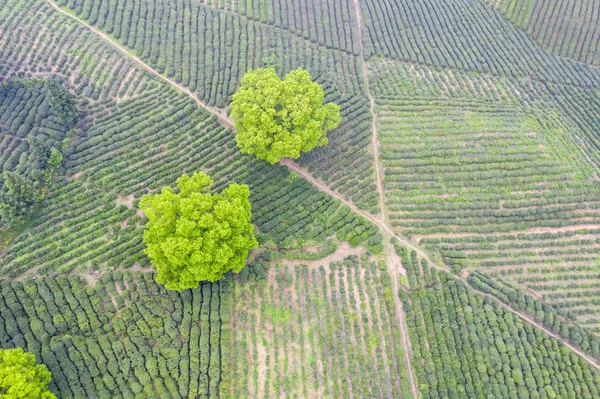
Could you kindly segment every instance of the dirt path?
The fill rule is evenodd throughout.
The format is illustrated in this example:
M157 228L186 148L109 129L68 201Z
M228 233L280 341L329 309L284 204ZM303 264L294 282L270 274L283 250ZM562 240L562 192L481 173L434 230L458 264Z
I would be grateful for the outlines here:
M404 351L404 361L408 376L411 389L411 392L415 398L419 397L416 380L412 366L412 348L409 336L408 335L408 327L406 321L406 315L403 309L403 305L398 294L400 288L398 272L402 269L397 265L401 265L401 261L396 253L392 250L388 249L387 269L389 273L393 273L391 280L394 300L395 314L400 331L401 340ZM389 242L388 236L386 239Z
M362 210L339 194L330 189L324 182L316 178L293 161L289 159L283 159L278 162L282 165L295 172L306 180L312 183L316 187L327 194L339 200L357 214L367 219L379 227L387 234L391 237L395 237L399 242L410 249L415 251L429 262L433 264L433 262L426 253L405 239L397 235L388 225L384 223L378 218ZM447 271L444 267L443 269Z
M0 127L4 128L6 131L5 130L4 134L10 136L11 138L19 141L28 143L27 139L15 135L5 124L5 123L0 121ZM2 77L2 79L7 79L9 78Z
M354 4L357 20L357 35L359 43L361 68L365 85L365 91L369 100L370 106L370 111L372 118L372 142L377 184L379 195L379 205L381 212L381 218L384 223L386 222L384 202L384 195L382 181L382 173L379 160L379 143L377 133L377 120L375 110L375 101L370 92L368 72L364 56L364 49L362 37L362 15L360 7L359 0L354 0Z
M333 191L323 182L313 176L291 160L289 159L282 159L280 163L295 172L325 193L339 200L353 211L369 220L381 228L384 232L384 238L385 242L389 242L389 237L395 237L404 245L416 251L425 258L432 264L434 264L425 253L414 246L404 239L398 236L384 223L373 215L362 210L339 194ZM405 350L405 361L412 393L415 398L419 396L416 382L410 361L411 357L411 348L410 341L407 334L407 327L405 319L405 315L402 309L402 305L398 296L394 295L397 322L401 329L401 335ZM388 272L391 276L392 288L393 292L397 293L399 289L399 272L398 268L392 266L401 263L396 259L391 259L395 254L390 250L388 250L388 260L387 258Z
M316 260L304 260L298 259L290 260L284 259L285 265L294 266L306 266L310 268L318 268L323 265L327 265L332 262L344 261L348 256L354 255L359 257L366 250L362 247L353 247L345 241L338 244L338 248L332 253L328 255L323 258Z
M76 21L85 26L103 39L108 42L120 52L140 67L144 69L174 87L179 91L186 94L194 100L198 106L217 116L222 123L229 127L233 128L233 123L224 110L214 107L209 106L203 102L194 94L188 89L182 86L176 82L162 75L144 62L111 37L98 29L92 26L85 21L74 15L64 10L52 0L45 0L49 5L62 14Z
M403 238L399 237L385 222L385 218L383 214L383 199L378 158L378 149L376 131L376 123L374 111L374 99L369 95L371 103L371 111L373 115L373 138L378 187L380 194L380 204L382 211L381 220L361 210L342 196L334 192L324 183L316 178L289 159L281 159L281 164L296 172L328 195L338 199L356 213L366 218L382 229L388 235L395 238L406 247L417 252L421 256L428 261L429 265L447 272L446 268L439 266L429 258L427 254ZM227 116L224 110L208 106L189 90L170 79L163 76L127 50L108 35L102 32L76 16L69 13L61 8L51 0L45 0L52 8L83 25L114 46L123 54L141 67L192 98L196 104L216 116L225 125L233 129L233 123ZM474 290L496 301L502 306L527 322L541 329L554 338L558 340L589 363L593 367L600 371L600 366L590 357L528 316L513 309L496 298L488 294ZM368 85L366 64L362 55L362 39L361 42L361 62L368 92ZM354 0L359 27L362 23L359 0ZM416 389L415 381L411 380L411 391ZM454 276L467 284L464 279L459 276ZM411 367L407 367L410 373ZM393 278L397 282L397 278Z
M514 310L513 308L506 304L502 302L492 295L483 292L470 287L475 291L482 295L494 300L498 303L503 307L518 316L523 320L537 327L543 331L547 334L556 339L585 360L593 367L600 372L600 366L595 359L589 356L577 348L575 347L558 335L544 326L540 324L528 315L519 311ZM464 282L468 285L462 278L456 277Z
M379 161L379 144L377 130L377 117L375 111L375 101L370 91L368 71L364 55L364 49L362 35L363 20L359 0L354 0L354 5L357 21L357 35L359 43L361 68L365 85L365 91L369 100L372 123L371 131L373 152L376 175L376 180L379 196L379 206L381 213L381 223L375 223L386 230L388 222L384 205L383 176L381 165ZM393 295L394 299L395 314L399 328L402 342L405 352L404 357L404 361L408 376L412 395L416 398L418 397L418 390L411 362L412 352L405 316L400 299L397 295ZM387 270L391 277L392 287L393 292L397 293L399 289L399 278L398 274L402 267L399 259L396 259L397 256L390 247L388 234L394 236L393 232L389 231L385 235L385 245L387 253Z
M361 210L341 196L331 190L321 181L314 177L290 160L282 160L281 163L297 173L301 176L326 193L338 199L343 203L348 206L356 213L366 218L381 228L385 233L391 237L395 237L398 241L409 249L413 250L418 253L421 257L427 260L429 265L441 270L448 272L447 268L442 267L438 265L424 252L403 238L397 235L385 224L378 219L367 213ZM580 350L576 348L568 342L531 318L527 315L517 311L502 302L493 296L484 293L472 287L471 288L475 291L494 300L506 309L518 316L522 319L539 328L554 338L558 340L574 352L586 360L593 367L600 371L600 367L593 358L590 357ZM470 286L465 279L459 276L453 276L466 284ZM397 282L397 278L392 278L392 282Z

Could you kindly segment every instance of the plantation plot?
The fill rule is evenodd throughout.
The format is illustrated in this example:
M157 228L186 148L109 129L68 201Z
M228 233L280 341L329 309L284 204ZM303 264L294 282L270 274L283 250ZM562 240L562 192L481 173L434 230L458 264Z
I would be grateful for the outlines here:
M584 360L541 330L526 323L491 299L476 294L461 281L454 279L446 273L431 269L422 278L423 283L412 287L409 292L400 291L405 308L413 350L413 363L418 380L420 393L424 398L469 397L594 398L600 394L600 374Z
M552 98L560 107L560 112L563 117L570 118L574 126L576 126L580 132L578 142L580 149L585 155L588 160L600 166L600 139L598 134L600 123L600 91L593 88L583 88L565 85L552 85L550 84L546 86L549 94Z
M220 9L195 1L146 0L128 1L88 0L83 5L64 0L57 3L67 6L80 17L113 37L136 54L152 68L188 88L203 101L212 106L225 107L238 86L240 79L247 70L272 65L281 75L299 67L307 69L315 80L324 86L328 101L335 101L342 109L343 122L338 129L331 132L329 145L304 157L301 162L317 175L330 183L335 189L364 209L376 212L378 199L375 194L375 177L369 145L370 123L367 103L360 71L360 61L356 55L358 46L355 32L354 13L345 0L339 5L316 2L313 8L327 7L335 11L335 26L317 34L312 31L317 26L327 26L320 21L308 22L307 14L302 14L298 4L294 3L293 10L282 2L281 7L260 1L236 3L236 7L218 3ZM279 22L266 23L258 22L271 13ZM298 28L290 28L284 20L289 15L289 23L295 22ZM249 18L236 12L248 13ZM296 29L307 33L296 34ZM322 39L329 45L321 45Z
M351 256L340 262L335 262L327 266L277 266L257 263L244 269L230 289L232 355L232 382L227 389L229 396L238 398L291 397L315 398L364 397L411 397L404 361L404 354L390 286L390 278L383 263L379 268L375 262Z
M597 1L591 0L560 1L554 2L533 0L500 0L489 3L509 20L524 30L542 47L558 55L571 58L594 65L600 65L600 5Z
M86 96L92 100L103 100L111 96L119 98L131 95L141 88L145 87L146 72L136 69L124 58L80 25L66 23L65 16L57 15L44 1L27 1L23 0L0 5L14 18L3 20L0 25L3 37L3 45L0 49L0 72L5 76L12 76L16 75L27 78L36 78L49 77L56 74L68 79L73 83L76 94Z
M108 267L148 266L141 242L144 215L136 213L137 202L142 195L172 184L178 176L201 169L210 173L216 181L215 188L233 181L250 184L252 193L251 200L255 205L253 221L263 234L258 239L263 243L271 243L283 250L296 250L321 243L333 236L356 245L368 246L375 252L381 251L381 236L376 227L366 220L357 216L339 202L322 194L304 180L292 175L281 167L272 167L238 153L232 131L219 124L217 118L198 108L191 99L170 89L167 85L126 63L114 65L108 63L116 53L110 47L98 43L90 36L80 35L81 46L98 49L92 53L77 52L71 46L60 50L51 46L59 65L64 64L74 91L82 96L91 95L81 100L83 117L66 151L67 178L61 177L42 208L37 225L16 239L2 258L2 274L14 277L27 273L47 273L102 269ZM23 19L52 26L64 18L40 3L39 8L17 8L15 12L24 12ZM4 55L10 60L18 59L27 37L11 35ZM39 61L25 68L27 75L46 70L45 58L40 55ZM67 31L59 31L53 35L47 34L47 40L60 43ZM23 63L9 61L12 72L23 72ZM35 12L35 19L27 13Z
M590 284L595 275L600 247L594 235L600 220L596 165L588 155L594 147L593 136L578 128L574 118L569 121L567 108L555 103L544 85L524 85L477 75L432 71L426 68L414 68L390 62L381 62L372 66L372 84L375 95L382 163L384 167L384 186L390 222L399 232L415 239L427 249L435 251L456 272L463 268L482 268L505 275L541 294L562 292L565 297L584 289L595 291ZM597 317L586 314L580 321L590 326L597 323ZM596 306L586 310L574 308L576 312L597 314ZM579 111L592 117L591 107ZM570 99L578 100L577 91Z
M560 58L539 48L536 43L523 32L492 9L479 0L367 0L360 3L365 22L365 31L363 35L365 54L368 58L382 56L409 62L468 71L475 71L515 77L527 77L557 83L600 86L600 71L572 60Z
M600 69L582 62L597 63L598 3L587 0L569 2L452 0L0 0L0 211L7 209L6 193L13 195L19 181L14 172L40 182L23 201L32 212L6 234L0 252L0 348L24 347L53 372L52 391L62 398L600 398L600 133ZM177 294L155 283L150 260L144 254L143 234L147 220L139 207L141 198L200 170L214 180L213 193L235 182L249 185L256 248L240 272ZM250 69L272 67L280 77L301 67L324 89L325 101L339 104L342 123L328 134L328 144L274 165L240 153L227 109L243 75ZM212 230L225 241L235 229L223 223ZM196 234L180 217L181 238ZM215 258L225 259L228 247L221 247ZM201 236L208 248L214 235Z
M43 81L28 84L24 84L16 81L5 81L0 88L0 148L2 149L0 157L0 165L3 170L15 171L31 178L34 169L44 169L50 153L50 148L61 149L65 138L70 127L57 113L56 106L52 107L52 100L48 98L48 92Z
M516 286L505 281L490 278L487 274L475 271L469 274L467 280L475 289L494 296L514 309L521 312L542 325L548 330L558 335L562 340L579 349L588 356L596 361L600 358L600 338L593 333L593 329L587 328L578 323L574 322L575 316L572 311L565 307L560 303L543 301L535 298Z
M313 42L313 43L359 55L359 45L356 30L356 17L351 0L328 0L322 1L314 0L299 2L291 0L256 0L249 2L239 2L238 8L233 10L249 18L274 25Z
M222 323L227 323L229 313L227 305L218 298L227 296L227 286L218 284L204 284L198 289L186 291L180 294L166 290L154 282L152 273L116 273L104 276L94 287L88 288L79 277L69 276L18 283L0 282L0 344L2 348L21 347L32 353L46 365L52 374L51 390L60 398L185 398L202 396L216 398L219 394L219 382L227 377L228 355L225 343L229 340L226 329L221 328Z

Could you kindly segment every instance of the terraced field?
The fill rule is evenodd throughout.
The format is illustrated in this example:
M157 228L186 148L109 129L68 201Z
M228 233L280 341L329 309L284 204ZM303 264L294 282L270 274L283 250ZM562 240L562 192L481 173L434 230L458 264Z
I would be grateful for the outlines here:
M600 74L595 46L600 5L596 0L570 2L447 0L328 0L324 1L224 0L0 0L0 167L38 181L42 188L26 224L10 230L0 222L0 348L23 347L49 368L53 378L49 389L61 398L367 398L485 398L595 398L600 392ZM153 266L144 253L143 233L146 220L138 206L142 196L173 184L180 175L198 171L210 173L216 192L233 182L250 185L253 224L259 245L240 274L229 273L222 281L175 294L154 282ZM324 88L326 100L341 106L342 124L328 135L330 144L272 166L239 152L227 108L246 70L271 66L281 75L302 66ZM50 82L55 82L73 97L78 114L71 119L62 115ZM1 177L0 202L10 189ZM56 151L63 159L50 168Z
M575 1L563 1L551 2L524 0L500 0L498 1L490 1L489 5L495 9L526 32L542 47L560 56L571 58L593 65L600 65L600 8L598 2L581 0Z
M390 286L391 282L384 263L378 264L367 257L352 255L345 259L320 266L303 264L273 267L268 264L257 264L247 268L239 277L231 288L233 304L240 304L232 315L230 330L234 332L232 354L235 354L231 397L369 397L411 397L403 349Z
M598 396L600 377L598 371L573 353L559 341L549 337L541 330L532 326L504 308L492 299L477 294L461 281L455 279L444 272L422 268L417 263L415 274L421 274L422 283L411 288L409 292L402 295L413 345L413 366L421 384L420 391L423 397L509 397L533 393L533 397L544 398L562 397L579 398L592 398Z
M389 222L398 231L439 254L441 260L457 272L464 268L484 269L517 281L540 295L553 291L556 296L567 297L587 288L596 271L599 247L595 237L599 222L598 203L597 158L591 155L595 137L584 132L573 119L567 119L568 109L554 102L555 96L544 85L523 83L474 74L418 68L390 61L372 64L370 81L375 96L382 164L385 170L384 183ZM579 320L584 324L597 327L597 318L582 314Z
M300 67L306 68L318 82L324 85L328 101L333 98L342 108L343 123L330 136L330 146L317 150L300 160L312 172L328 181L338 191L366 209L377 213L377 199L372 190L375 186L372 154L368 151L370 128L367 99L363 91L357 41L345 43L352 38L353 21L348 8L331 6L331 10L340 10L330 25L320 24L320 33L299 10L293 10L291 4L264 8L268 4L252 3L250 8L243 4L233 11L223 4L216 8L203 3L188 0L170 5L170 1L152 1L144 0L133 2L98 0L79 5L66 1L58 2L132 51L156 71L187 88L210 106L223 107L228 104L244 72L252 68L272 65L279 71L287 71ZM339 35L335 28L338 21L349 33ZM330 7L327 3L310 4L315 8ZM282 20L290 11L295 16L289 21ZM265 15L254 7L271 10ZM354 167L359 173L349 173Z
M211 173L218 186L231 181L247 182L253 187L253 203L266 204L255 213L256 222L264 233L263 242L272 241L283 248L296 249L333 235L332 230L339 231L339 240L350 239L354 245L368 241L372 250L381 251L381 236L368 221L351 213L337 201L325 197L300 178L296 180L282 168L268 169L264 165L237 152L231 131L220 124L218 119L195 105L193 101L130 63L114 69L105 54L117 55L108 45L95 41L99 49L94 50L94 37L89 35L89 53L81 53L69 47L56 47L58 64L64 63L66 68L81 68L80 73L71 75L72 82L87 113L70 139L65 166L69 178L58 184L39 217L40 223L10 247L3 257L3 274L15 277L27 272L32 266L41 273L92 270L114 267L148 266L141 241L142 217L134 209L143 194L174 182L178 176L201 168ZM64 18L40 3L38 21L45 12L58 21ZM21 49L22 36L14 36L16 48ZM10 59L19 59L18 54L5 54ZM12 66L13 70L19 71L16 61ZM216 152L220 155L215 157L208 155ZM29 71L25 74L35 76L34 72ZM55 40L60 42L60 32ZM44 66L44 56L39 63Z

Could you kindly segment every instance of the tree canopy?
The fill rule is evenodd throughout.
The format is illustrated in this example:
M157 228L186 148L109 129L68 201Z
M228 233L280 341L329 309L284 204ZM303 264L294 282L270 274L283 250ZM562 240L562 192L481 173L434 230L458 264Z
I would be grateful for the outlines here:
M15 172L5 170L2 175L2 181L7 191L0 191L0 219L6 226L14 227L26 222L29 217L32 207L39 201L39 192L35 182Z
M234 121L237 144L243 153L255 154L257 157L273 164L278 162L281 158L298 158L301 152L307 152L315 147L327 144L328 140L326 136L327 131L336 128L341 120L339 106L333 103L324 103L324 91L318 83L312 81L309 72L300 68L290 72L281 80L273 68L248 71L242 79L240 89L233 96L231 107L231 115Z
M55 77L46 81L46 86L49 98L50 105L53 111L59 118L72 127L76 122L79 117L74 94L73 96L66 88L64 82L59 77Z
M249 199L249 189L247 185L231 184L220 193L211 194L210 190L213 182L206 173L198 172L191 177L185 174L177 180L178 194L169 186L164 187L160 194L152 194L144 196L139 204L148 219L147 229L144 233L145 251L157 268L157 282L165 284L166 288L179 291L197 287L200 281L218 281L229 270L239 272L244 266L250 248L256 248L257 244L251 222L251 205Z
M51 374L44 364L36 364L34 355L30 353L24 352L22 348L15 349L0 349L0 398L21 399L56 399L56 396L48 390L47 386L51 379Z

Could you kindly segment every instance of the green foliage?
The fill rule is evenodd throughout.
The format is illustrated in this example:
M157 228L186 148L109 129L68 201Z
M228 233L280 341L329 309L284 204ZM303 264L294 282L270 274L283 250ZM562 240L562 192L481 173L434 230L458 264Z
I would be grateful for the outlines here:
M48 391L47 386L51 379L51 374L45 365L35 365L35 357L33 354L24 352L22 348L14 349L0 349L0 398L11 399L56 399L55 395Z
M298 158L301 152L307 152L314 148L327 144L328 140L326 136L327 131L336 128L341 120L340 107L333 103L324 103L324 91L318 83L312 81L308 71L300 69L289 72L282 81L273 68L252 70L244 75L239 91L233 95L231 106L231 115L235 122L237 143L243 153L255 154L258 158L274 164L282 158Z
M36 187L36 183L17 173L5 170L2 175L4 185L8 191L0 193L0 217L3 223L8 226L14 227L25 222L29 216L32 208L38 201L38 191Z
M419 397L428 398L595 398L599 397L600 374L584 360L548 334L526 322L506 309L496 300L477 294L462 282L445 273L435 272L425 282L427 286L414 289L400 296L407 316L407 326L412 345L413 366L419 385Z
M53 112L55 114L66 123L71 126L75 124L78 118L78 113L75 101L75 96L68 92L63 82L56 78L46 80L46 86L50 105Z
M24 282L0 280L0 348L21 347L32 354L49 369L52 375L51 391L61 399L99 398L122 399L137 397L137 399L206 397L215 398L218 390L214 383L203 385L202 381L220 381L226 377L226 368L221 366L223 357L228 357L224 348L229 344L229 333L226 327L229 319L227 282L201 284L199 288L179 293L167 290L154 281L154 272L116 272L100 275L100 281L92 288L87 288L85 280L75 275L41 278ZM7 399L2 394L0 389L0 399ZM139 389L144 393L133 395Z
M382 269L368 255L359 257L352 255L341 261L315 267L284 265L273 267L272 263L253 263L232 279L230 292L232 345L230 355L231 378L222 383L221 397L232 398L247 397L248 387L257 387L251 397L279 398L283 388L288 398L342 398L357 397L407 398L411 397L402 344L401 331L395 313L393 294L387 285L391 280L384 264ZM277 365L269 370L266 378L261 378L256 365L265 355ZM349 385L345 375L353 376ZM231 346L229 342L221 348Z
M483 292L494 296L508 305L519 311L523 311L534 317L536 321L543 324L548 330L552 330L557 334L561 335L563 339L570 340L571 345L578 346L590 356L598 358L600 354L595 353L600 344L600 338L593 334L592 330L578 325L571 320L569 312L558 304L549 304L534 298L524 292L524 290L516 287L505 281L498 279L493 279L486 274L476 270L470 273L467 280L471 286ZM530 306L525 306L526 302Z
M250 248L256 248L257 244L250 221L251 215L251 205L248 199L250 192L247 185L231 184L220 193L211 194L210 190L213 182L204 172L197 172L191 177L185 174L176 181L180 192L176 194L170 186L164 187L160 194L145 195L139 204L148 219L147 229L144 233L145 252L157 267L157 281L170 289L179 291L197 287L199 281L218 281L229 270L239 272L244 266Z
M600 48L591 44L600 42L600 33L597 28L599 21L599 14L588 12L586 8L579 6L586 3L566 1L560 1L556 3L545 2L541 3L525 0L501 0L490 5L495 8L509 20L521 28L543 48L561 56L579 60L588 64L600 65ZM557 31L555 27L561 23L561 29Z
M50 155L48 160L48 164L55 168L57 168L61 166L63 160L63 156L61 152L55 148L53 146L50 151Z

